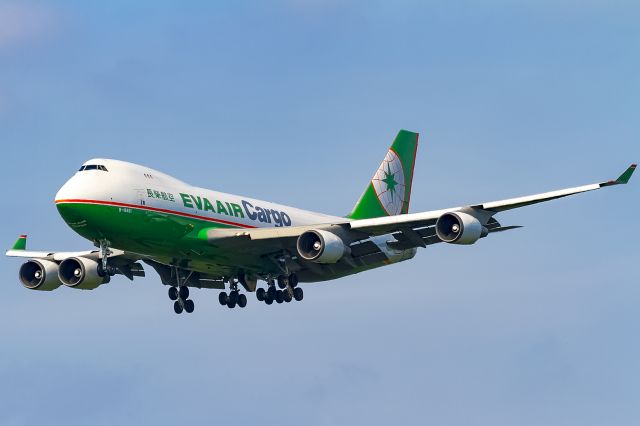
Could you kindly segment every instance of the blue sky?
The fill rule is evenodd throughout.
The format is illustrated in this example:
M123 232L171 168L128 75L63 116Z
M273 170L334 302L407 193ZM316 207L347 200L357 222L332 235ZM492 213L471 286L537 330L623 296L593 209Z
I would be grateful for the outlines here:
M19 233L28 233L30 248L71 250L89 247L57 215L52 196L85 159L103 156L143 163L198 185L334 214L348 213L400 127L421 132L411 210L418 211L521 195L614 178L640 156L638 113L640 106L639 5L630 1L348 2L316 0L257 2L31 1L0 1L0 110L1 172L4 183L2 240L8 248ZM24 290L17 281L18 260L2 258L3 296L0 300L0 374L1 424L212 424L385 424L503 425L637 425L640 415L639 273L639 181L631 184L500 215L502 223L524 225L524 229L490 237L471 247L439 245L422 250L413 261L329 283L306 285L304 303L266 306L250 298L248 310L220 308L215 291L193 290L196 313L177 317L155 273L132 284L121 278L90 293L65 289L45 294Z

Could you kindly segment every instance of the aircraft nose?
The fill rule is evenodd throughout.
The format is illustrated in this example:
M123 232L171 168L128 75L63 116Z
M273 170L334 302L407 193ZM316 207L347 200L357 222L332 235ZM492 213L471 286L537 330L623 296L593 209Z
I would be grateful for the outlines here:
M84 220L81 210L78 203L84 196L82 189L82 183L77 175L70 178L58 191L55 196L55 202L57 210L65 222L69 224L79 223Z
M61 188L58 191L55 196L55 201L57 205L60 202L74 199L78 198L78 190L76 182L75 177L72 178L65 182Z

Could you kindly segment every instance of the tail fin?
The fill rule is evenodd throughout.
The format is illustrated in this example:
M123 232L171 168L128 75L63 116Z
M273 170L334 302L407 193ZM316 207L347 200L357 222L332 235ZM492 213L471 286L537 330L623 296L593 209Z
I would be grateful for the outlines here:
M408 213L415 160L418 143L418 134L401 129L369 184L367 186L363 194L348 217L355 219L362 219L396 215Z

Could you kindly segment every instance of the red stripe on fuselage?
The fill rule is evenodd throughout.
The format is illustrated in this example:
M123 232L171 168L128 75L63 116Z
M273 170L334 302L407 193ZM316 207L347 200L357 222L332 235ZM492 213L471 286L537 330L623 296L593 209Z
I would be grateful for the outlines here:
M203 216L177 211L152 207L118 202L97 200L75 199L64 199L62 200L55 200L55 204L64 203L97 204L102 205L114 206L131 208L150 211L166 213L191 218L223 224L245 228L258 228L255 226L247 225L235 222Z

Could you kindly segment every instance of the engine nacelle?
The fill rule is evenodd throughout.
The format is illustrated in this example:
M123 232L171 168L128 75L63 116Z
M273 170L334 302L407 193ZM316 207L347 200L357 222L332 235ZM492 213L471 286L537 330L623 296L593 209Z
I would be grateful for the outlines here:
M110 276L103 271L101 264L93 260L81 257L70 257L61 262L58 269L58 275L61 282L69 287L86 290L91 290L110 281Z
M455 244L462 244L466 245L475 243L479 239L486 236L488 232L487 228L482 225L478 219L471 215L461 212L446 213L439 217L436 223L435 228L437 236L444 242Z
M31 290L50 291L56 289L62 284L58 277L58 264L52 261L37 259L31 259L23 264L20 268L19 273L20 280L23 286Z
M297 244L297 249L298 253L303 259L319 263L327 263L325 264L335 263L343 257L347 249L341 238L331 232L320 230L311 230L305 232L298 237Z

